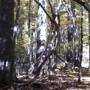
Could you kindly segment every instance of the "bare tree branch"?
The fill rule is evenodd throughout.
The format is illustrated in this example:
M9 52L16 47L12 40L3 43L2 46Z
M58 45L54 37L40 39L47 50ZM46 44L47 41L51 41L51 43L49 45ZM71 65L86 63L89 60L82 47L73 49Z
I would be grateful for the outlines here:
M64 60L58 55L56 51L54 52L56 53L54 53L58 59L59 59L63 62L68 63L68 62Z
M48 0L51 10L53 21L54 19L54 14L52 6L50 0Z
M80 0L72 0L79 4L83 6L89 13L90 11L90 7L84 2Z
M40 6L41 6L41 7L44 11L52 23L54 23L54 21L44 8L37 0L33 0Z

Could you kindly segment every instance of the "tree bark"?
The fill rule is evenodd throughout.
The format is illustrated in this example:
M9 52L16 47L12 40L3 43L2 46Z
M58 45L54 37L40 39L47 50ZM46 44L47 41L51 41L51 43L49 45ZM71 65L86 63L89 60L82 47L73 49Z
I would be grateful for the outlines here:
M80 53L79 54L80 58L79 69L78 82L81 82L81 76L82 72L81 69L82 60L83 48L83 8L82 6L81 17L81 34L80 47Z
M39 6L38 13L38 25L37 38L37 50L36 61L34 73L35 71L37 74L37 69L41 64L42 63L46 53L47 37L47 23L46 25L47 16L45 12L44 11L41 6ZM45 10L47 6L47 1L45 0L39 0L39 2L43 7Z
M89 39L88 37L89 41L89 71L90 69L90 13L88 13L88 17L89 25Z
M15 42L13 35L14 21L14 0L1 0L1 5L0 9L1 7L0 11L1 15L0 20L0 27L1 25L0 30L0 64L1 62L0 67L0 73L1 73L0 77L3 82L9 82L9 86L10 86L12 79L12 74L14 63L14 44L15 46L14 40Z

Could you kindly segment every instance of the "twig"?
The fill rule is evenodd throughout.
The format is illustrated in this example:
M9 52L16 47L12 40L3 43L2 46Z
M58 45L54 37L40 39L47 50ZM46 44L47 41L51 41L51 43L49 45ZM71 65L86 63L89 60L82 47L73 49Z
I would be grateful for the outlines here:
M72 0L79 4L83 6L89 13L90 11L90 7L84 2L80 0Z
M54 14L52 6L50 0L48 0L51 10L53 21L54 19Z
M36 0L34 0L40 7L41 5L41 7L44 11L52 23L56 23L54 21L47 12L41 4Z

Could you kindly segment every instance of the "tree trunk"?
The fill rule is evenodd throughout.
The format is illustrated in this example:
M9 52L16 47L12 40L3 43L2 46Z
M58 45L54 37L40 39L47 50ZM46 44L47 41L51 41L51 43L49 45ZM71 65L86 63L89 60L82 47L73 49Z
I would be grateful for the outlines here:
M75 27L75 22L74 23L75 15L74 15L75 12L74 12L75 5L72 3L72 1L68 3L71 5L71 7L68 7L68 20L73 22L73 23L69 25L67 29L68 32L68 43L69 43L68 50L67 50L67 62L72 62L73 61L73 39L75 38L73 36L74 35L74 27ZM71 14L73 15L71 16ZM72 13L73 13L73 14Z
M34 72L36 72L36 74L40 72L37 72L37 69L41 64L42 63L46 53L47 37L47 23L46 25L47 15L46 14L40 6L39 5L38 14L38 25L37 38L37 49L36 62ZM40 2L41 4L44 8L45 10L47 6L47 1L45 0L39 0L39 4Z
M10 86L12 79L12 74L14 63L14 44L15 46L14 40L15 42L13 35L14 20L14 0L1 0L0 13L1 17L0 15L0 71L1 75L0 73L0 78L2 81L3 82L9 82L9 86Z
M89 13L88 16L89 21L88 19L89 23L89 39L88 37L89 41L89 71L90 69L90 13L88 12Z
M82 60L83 48L83 8L82 6L81 17L81 41L80 45L81 43L80 50L80 56L79 54L80 58L79 69L78 82L81 82L81 72L82 74L81 69Z

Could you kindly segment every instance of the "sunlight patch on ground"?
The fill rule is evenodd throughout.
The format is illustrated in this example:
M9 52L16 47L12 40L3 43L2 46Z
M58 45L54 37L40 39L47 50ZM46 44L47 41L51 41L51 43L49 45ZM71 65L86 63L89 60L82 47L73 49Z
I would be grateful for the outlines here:
M83 81L90 82L90 77L85 77L85 76L81 78L82 80Z

